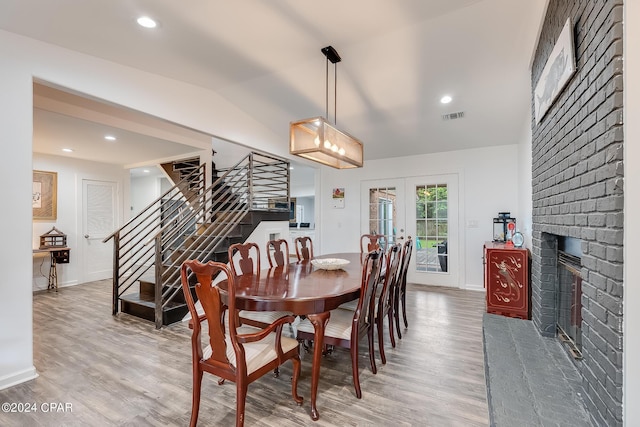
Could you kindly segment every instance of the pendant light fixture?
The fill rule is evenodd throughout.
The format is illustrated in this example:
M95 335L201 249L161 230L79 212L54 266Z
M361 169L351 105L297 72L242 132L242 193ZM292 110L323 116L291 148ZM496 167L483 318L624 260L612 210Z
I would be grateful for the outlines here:
M363 144L357 139L336 127L337 95L337 63L342 60L336 50L331 45L321 49L326 58L326 117L315 117L301 120L290 123L290 153L319 163L339 169L363 167ZM328 78L329 62L333 63L335 72L334 85L334 124L330 124L328 120Z

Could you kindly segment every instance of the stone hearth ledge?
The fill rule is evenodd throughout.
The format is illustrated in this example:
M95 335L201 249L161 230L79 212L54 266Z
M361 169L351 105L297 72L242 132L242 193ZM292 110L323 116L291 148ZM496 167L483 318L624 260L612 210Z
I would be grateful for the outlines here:
M542 337L535 329L534 322L485 313L483 317L483 335L485 374L490 421L491 427L532 426L545 426L580 427L593 426L582 399L581 375L557 339Z

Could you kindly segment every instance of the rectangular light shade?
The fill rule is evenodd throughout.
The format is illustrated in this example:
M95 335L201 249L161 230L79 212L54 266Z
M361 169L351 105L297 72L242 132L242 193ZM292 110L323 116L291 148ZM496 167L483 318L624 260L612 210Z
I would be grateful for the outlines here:
M316 117L290 123L290 153L329 166L340 169L363 167L363 144L357 139L346 133L339 130L330 124L322 117Z

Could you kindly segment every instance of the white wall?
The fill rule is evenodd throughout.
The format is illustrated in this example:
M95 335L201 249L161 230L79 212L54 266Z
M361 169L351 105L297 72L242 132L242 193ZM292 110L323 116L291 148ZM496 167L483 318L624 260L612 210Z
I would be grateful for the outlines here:
M640 38L640 4L636 1L624 1L624 104L625 108L624 127L625 140L624 147L625 178L624 235L624 314L623 318L624 354L623 368L624 376L623 416L624 424L629 427L640 425L640 366L638 362L640 355L640 312L636 306L640 299L640 248L637 243L640 232L640 225L638 221L640 214L640 169L632 167L640 157L640 82L637 77L640 73L640 50L637 42Z
M11 154L11 161L4 164L0 176L3 183L0 193L5 206L12 206L2 212L6 231L5 239L10 245L2 245L0 253L0 324L13 326L0 328L0 389L36 376L33 365L32 302L32 225L31 191L32 173L32 138L33 80L37 79L162 118L212 135L216 135L231 141L241 141L250 146L278 155L287 156L288 146L268 129L212 91L99 59L0 30L0 123L2 148Z
M131 187L130 188L131 196L129 210L129 217L133 217L139 213L162 194L161 190L163 186L162 180L166 181L166 185L170 188L169 181L165 178L157 176L152 176L150 177L139 177L131 178L130 183Z
M51 230L53 226L67 235L67 244L70 249L70 263L57 265L58 286L63 287L84 282L82 267L83 260L82 245L82 179L91 179L117 182L119 190L118 199L119 210L117 217L121 225L123 219L124 207L129 207L128 199L129 175L128 171L119 166L104 163L84 161L62 156L57 156L33 153L33 169L57 172L57 221L45 221L39 220L33 222L32 248L36 250L39 246L39 236ZM33 261L33 290L47 289L47 278L50 262L49 258L35 257Z
M367 161L362 169L340 171L326 167L321 169L320 193L316 196L316 205L320 205L317 232L320 236L318 250L314 241L314 251L318 254L349 251L359 251L360 223L360 196L361 180L412 177L455 173L459 174L459 217L460 231L459 235L460 261L463 268L460 272L460 287L471 289L483 289L482 250L484 242L492 239L492 220L499 211L509 211L513 217L519 217L518 186L518 145L503 146L371 161ZM332 209L332 189L336 187L345 187L345 209ZM478 227L469 227L474 221Z
M296 167L296 170L291 171L290 182L290 192L292 197L313 197L315 194L315 173L316 169L310 169L300 172L301 167Z
M9 53L15 47L6 44L0 38L0 130L0 147L5 153L5 160L0 170L0 197L3 201L2 220L5 244L0 245L0 337L0 389L28 380L37 376L33 362L32 310L32 293L31 278L32 248L31 236L32 232L32 204L30 195L32 191L32 81L29 67L17 60Z
M313 228L315 227L315 196L311 196L307 197L297 197L296 202L297 206L304 206L304 218L297 218L297 223L304 222L310 223L310 227Z

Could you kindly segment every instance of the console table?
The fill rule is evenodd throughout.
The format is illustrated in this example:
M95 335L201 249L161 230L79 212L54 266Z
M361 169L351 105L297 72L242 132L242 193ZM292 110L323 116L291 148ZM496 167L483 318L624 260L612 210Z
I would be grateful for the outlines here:
M49 253L50 257L50 266L48 280L48 285L47 290L53 289L57 292L58 291L57 270L57 264L69 263L70 249L69 247L50 247L52 248L40 249L34 249L33 252L34 254L43 253Z
M487 312L522 319L529 319L529 251L525 248L519 248L505 243L495 242L486 242L484 246L484 285L486 289L486 298Z

